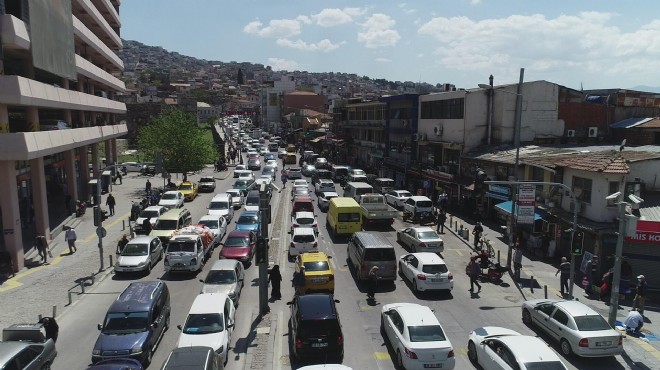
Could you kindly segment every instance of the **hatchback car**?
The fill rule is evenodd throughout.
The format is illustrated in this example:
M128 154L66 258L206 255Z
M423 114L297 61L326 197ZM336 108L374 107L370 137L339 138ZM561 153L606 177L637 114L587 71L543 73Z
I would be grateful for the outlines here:
M313 293L294 297L293 301L287 303L291 309L289 336L292 344L292 355L296 358L321 358L336 357L337 362L342 362L344 353L344 339L338 311L335 304L340 302L334 299L333 294Z
M406 190L392 190L385 193L385 197L387 204L399 209L403 208L403 205L406 200L412 196L410 192Z
M247 163L248 169L253 171L260 170L261 168L261 161L258 159L249 159Z
M255 252L255 248L257 236L255 232L251 231L234 230L228 234L226 239L220 252L220 258L234 259L240 261L245 265L249 264Z
M318 194L322 192L332 192L336 191L334 182L332 180L328 179L320 179L315 185L315 194Z
M291 233L291 240L288 251L289 259L291 261L293 257L305 252L313 251L317 250L318 246L318 242L317 235L312 228L294 228Z
M184 195L179 191L167 191L161 195L160 201L159 201L158 205L171 209L178 208L182 208L184 204Z
M222 238L225 236L227 227L227 222L226 218L220 215L214 215L208 214L202 216L199 221L198 224L203 226L209 229L213 233L214 237L212 248L220 245Z
M313 165L309 164L302 167L301 172L304 176L309 177L311 177L314 173L316 171L316 167Z
M425 252L442 253L444 250L444 245L443 241L437 233L436 231L429 227L409 227L397 231L397 241L403 245L404 247L413 252Z
M303 227L307 227L312 228L318 236L318 224L315 216L313 212L296 212L293 216L291 222L291 232L295 228Z
M152 268L163 256L164 252L161 240L157 237L153 236L139 236L130 240L118 257L114 267L115 273L142 272L150 273Z
M188 181L184 181L178 186L177 190L181 192L184 196L185 201L193 201L198 194L198 185L195 183Z
M143 229L143 223L147 218L153 227L155 225L157 218L168 210L166 207L160 206L149 206L141 211L138 216L138 217L134 226L134 230L136 234L144 234L146 230Z
M393 303L384 305L381 311L381 329L384 337L390 344L396 356L396 361L398 368L411 370L432 368L455 369L455 356L453 348L440 323L429 307L413 303Z
M235 260L228 260L222 259L214 262L205 279L198 280L203 283L201 293L220 293L227 294L232 300L235 306L238 306L239 301L244 283L244 269L242 264Z
M232 203L234 209L238 209L242 207L244 203L243 195L240 189L230 189L225 192L231 195Z
M305 293L312 292L327 292L334 293L335 282L334 275L334 271L329 259L332 258L325 253L320 251L305 252L297 256L295 264L295 270L300 272L301 266L305 266L304 273L306 279L305 284Z
M331 192L321 192L321 193L317 195L318 206L319 210L323 212L327 212L329 208L329 204L331 199L337 197L338 197L338 193L337 193L333 191Z
M415 291L442 290L449 292L453 289L453 276L449 271L444 261L434 253L423 252L409 254L399 257L399 273L406 279L411 282Z
M253 231L260 235L260 211L244 211L240 216L236 222L236 230Z
M614 330L600 314L582 302L544 299L536 299L523 302L522 307L522 319L525 324L537 326L560 344L560 351L566 356L573 354L583 357L602 357L619 355L623 353L623 337L618 331Z
M568 370L555 352L544 342L540 338L532 336L525 336L510 329L498 327L479 327L470 332L468 342L468 358L474 363L485 369L500 370L516 369L523 370L543 369L548 370Z
M301 167L289 167L291 168L287 168L287 175L289 179L289 180L298 179L302 179L302 172L300 168Z

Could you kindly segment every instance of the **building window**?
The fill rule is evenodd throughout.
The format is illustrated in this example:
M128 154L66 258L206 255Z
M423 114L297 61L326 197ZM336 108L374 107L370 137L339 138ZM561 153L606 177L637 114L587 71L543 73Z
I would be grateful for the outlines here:
M573 176L572 183L572 189L578 200L591 204L592 180L575 176Z
M544 181L544 174L545 170L541 168L537 167L532 167L532 180L542 182Z
M608 189L608 195L613 194L619 191L619 182L609 182ZM607 206L616 206L618 200L616 199L609 199L611 200L607 200Z
M423 102L421 104L421 119L464 119L464 98L455 98L457 99L438 100Z

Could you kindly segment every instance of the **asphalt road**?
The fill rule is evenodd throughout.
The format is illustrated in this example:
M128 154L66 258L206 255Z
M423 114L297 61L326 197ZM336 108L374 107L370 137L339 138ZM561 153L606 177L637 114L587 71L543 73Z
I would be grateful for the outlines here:
M483 282L481 294L472 295L468 292L469 280L463 271L469 256L469 249L451 233L444 234L445 250L443 257L454 277L454 290L452 294L425 294L412 293L410 285L399 277L395 283L381 286L373 303L367 303L365 286L356 283L353 272L346 264L346 240L332 240L325 228L325 214L317 211L320 234L320 249L330 255L336 276L336 295L345 341L345 353L344 364L355 369L395 369L393 361L394 355L384 341L379 331L380 311L384 304L396 302L415 302L429 306L434 310L453 345L456 355L456 369L475 369L467 358L467 340L469 331L482 326L503 326L527 335L539 335L522 323L520 311L523 296L507 276L501 286ZM92 292L73 306L69 313L60 319L59 355L52 368L56 370L84 369L90 362L91 353L98 334L96 327L102 321L108 307L121 291L132 281L161 279L167 283L171 293L172 316L170 329L164 336L154 355L151 368L159 368L175 345L179 335L178 324L182 324L195 296L200 292L201 284L198 279L203 278L210 267L209 262L198 276L170 276L164 273L161 260L148 276L134 276L126 277L113 275L98 284ZM257 267L253 265L246 270L245 286L240 299L228 362L227 369L242 369L245 365L246 352L251 340L248 335L258 310ZM283 278L282 287L283 299L269 303L271 314L277 316L274 369L296 369L305 364L290 363L287 324L290 313L285 301L294 294L290 282L294 263L286 262L286 249L282 248L278 254ZM564 360L569 369L629 369L622 357L611 359L587 359L569 358ZM192 212L194 222L203 215L213 194L202 193L195 200L184 205ZM274 216L281 206L286 216L290 213L289 192L274 193L272 200ZM408 225L398 218L390 231L376 231L385 233L399 256L409 252L396 243L396 230ZM289 219L280 221L284 226L270 238L279 238L283 246L288 245ZM234 179L230 177L217 183L216 194L229 189ZM218 258L219 249L215 249L211 262ZM195 182L202 174L188 176ZM233 229L240 210L228 229ZM552 343L552 348L557 352L557 346Z

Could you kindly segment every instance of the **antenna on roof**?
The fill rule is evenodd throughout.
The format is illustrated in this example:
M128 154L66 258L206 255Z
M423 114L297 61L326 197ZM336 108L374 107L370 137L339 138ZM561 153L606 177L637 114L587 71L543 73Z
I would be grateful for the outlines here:
M619 151L622 152L624 148L626 143L626 139L623 139L623 140L620 146Z

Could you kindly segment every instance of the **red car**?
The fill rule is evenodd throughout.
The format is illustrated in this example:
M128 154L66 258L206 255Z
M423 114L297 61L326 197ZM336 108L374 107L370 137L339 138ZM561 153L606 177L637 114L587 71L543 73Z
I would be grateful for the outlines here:
M223 247L220 253L220 258L233 259L241 261L244 265L248 265L251 261L255 251L257 236L254 231L242 230L235 230L229 233L223 245Z

